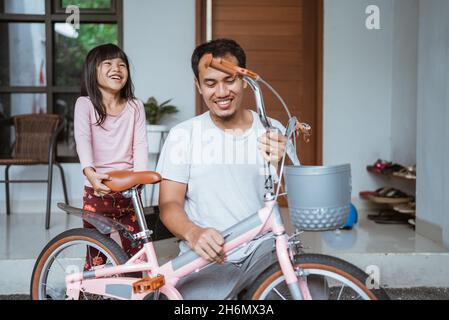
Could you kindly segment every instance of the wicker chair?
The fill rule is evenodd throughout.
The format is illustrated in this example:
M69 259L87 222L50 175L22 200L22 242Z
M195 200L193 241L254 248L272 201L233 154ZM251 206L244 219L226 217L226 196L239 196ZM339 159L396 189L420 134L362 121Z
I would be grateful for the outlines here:
M0 165L5 165L5 180L1 180L0 183L5 183L6 201L6 211L9 216L11 212L10 207L10 197L9 184L14 183L47 183L47 202L45 228L49 229L50 222L51 202L53 165L56 165L60 170L64 196L66 205L68 200L66 184L63 169L61 165L55 161L55 148L58 135L65 125L65 120L62 120L58 115L44 114L33 114L31 115L21 115L13 117L13 122L15 129L15 142L13 148L12 158L8 159L0 159ZM48 165L48 176L46 180L9 180L9 170L11 166L43 165L42 164Z

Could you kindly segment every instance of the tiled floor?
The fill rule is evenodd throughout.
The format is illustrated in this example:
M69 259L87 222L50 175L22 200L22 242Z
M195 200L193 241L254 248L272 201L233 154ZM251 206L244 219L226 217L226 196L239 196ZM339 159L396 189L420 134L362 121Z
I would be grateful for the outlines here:
M367 254L376 253L449 253L449 249L442 246L416 233L411 225L386 225L378 224L366 218L367 214L372 213L368 211L363 211L359 213L359 220L355 227L351 230L340 230L316 233L308 232L304 233L302 237L303 243L313 251L327 254L350 253L363 253Z
M52 239L62 232L69 229L82 227L82 221L78 218L64 213L56 212L52 214L51 226L49 230L45 230L44 225L44 217L34 214L13 214L8 217L5 215L0 215L0 260L31 259L36 259L46 244ZM161 262L165 261L176 256L178 252L177 247L176 239L167 239L156 243L156 251L161 258Z
M420 287L449 287L449 279L446 272L449 267L449 250L415 233L410 225L379 225L365 218L368 212L359 211L359 222L352 230L315 233L309 232L304 233L300 236L307 253L322 253L338 257L347 261L370 273L373 267L379 270L379 281L383 287L397 288ZM68 229L81 227L81 219L59 212L53 212L50 231L44 229L44 215L14 213L9 217L0 213L0 295L25 294L29 293L29 285L35 261L43 248L49 241L60 233ZM178 252L178 245L176 239L172 238L154 243L160 265L177 256ZM293 229L287 218L286 220L287 232L291 233ZM288 218L288 212L283 208L283 215Z
M448 253L449 250L415 233L412 227L408 225L379 225L365 218L368 212L361 211L359 215L359 221L355 228L349 231L341 230L320 233L306 232L300 236L304 245L309 248L305 251L330 254L351 253ZM7 259L35 259L46 244L54 237L67 229L81 227L81 219L56 211L52 216L51 227L48 231L44 229L44 216L33 214L13 214L8 217L4 214L0 214L0 260ZM177 244L174 238L156 242L156 249L160 257L164 260L177 255ZM294 229L287 220L287 229L290 233ZM283 208L283 214L287 215L287 211Z

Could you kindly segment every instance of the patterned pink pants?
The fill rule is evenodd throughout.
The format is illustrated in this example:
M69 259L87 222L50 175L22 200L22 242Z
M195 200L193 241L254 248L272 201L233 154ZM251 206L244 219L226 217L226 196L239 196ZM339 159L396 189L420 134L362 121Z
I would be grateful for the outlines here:
M132 233L138 232L139 228L131 198L126 198L119 192L112 192L102 197L94 196L94 189L90 187L85 186L83 196L83 209L89 211L98 213L104 216L115 220L127 226L129 231ZM89 251L86 258L85 270L89 270L93 266L101 265L106 263L106 257L95 248L89 247ZM131 241L121 235L120 236L122 247L127 255L131 257L139 251L143 246L139 246L134 248L131 247ZM92 225L85 221L83 221L83 227L91 229L95 229Z

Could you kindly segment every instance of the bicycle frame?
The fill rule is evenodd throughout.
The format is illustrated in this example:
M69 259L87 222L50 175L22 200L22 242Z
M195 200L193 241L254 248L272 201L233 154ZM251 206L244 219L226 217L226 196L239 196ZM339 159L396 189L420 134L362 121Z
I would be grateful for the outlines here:
M182 299L181 293L175 288L178 281L182 278L212 264L193 251L189 251L168 262L163 265L159 266L153 243L150 237L151 233L148 229L145 221L142 202L138 192L139 185L124 192L125 197L132 198L133 203L140 228L140 232L136 236L144 242L142 249L124 264L112 267L100 266L91 271L79 272L66 276L67 293L68 299L78 299L81 289L89 293L112 297L112 298L137 300L142 299L151 292L162 293L170 299ZM223 248L224 252L228 253L246 244L257 236L270 232L274 233L276 253L283 274L293 299L299 300L304 299L310 300L311 296L306 283L302 277L298 277L292 263L293 255L289 247L289 241L277 202L279 190L274 195L274 182L271 174L265 181L271 180L264 196L265 206L256 213L221 233L225 241ZM261 91L257 81L261 80L259 76L251 71L234 66L223 60L215 61L211 56L208 65L230 74L239 74L249 85L254 93L261 122L266 129L273 128L266 114ZM136 272L143 272L149 277L143 278L149 281L162 279L165 284L159 283L158 288L140 291L135 289L135 285L140 279L125 277L111 277L117 275ZM289 121L287 132L287 140L295 132L296 117L294 122ZM287 151L286 149L282 160L280 172L281 176ZM290 114L282 100L290 119Z
M121 299L140 300L154 290L149 290L145 292L135 292L132 287L139 279L128 277L111 277L125 273L142 272L153 278L163 276L166 282L159 290L170 299L179 300L183 297L175 287L180 279L201 269L211 264L193 251L189 251L168 262L163 265L159 266L152 240L144 243L143 248L123 265L110 267L102 266L91 271L78 272L66 276L67 294L68 299L78 299L80 290L90 293ZM227 253L247 243L259 235L272 231L275 237L277 257L291 293L294 299L310 299L310 294L305 283L298 278L291 262L289 250L288 238L276 200L265 201L265 207L241 222L226 230L222 234L226 240L223 249ZM141 199L134 187L131 194L134 203L141 203ZM139 205L136 208L136 216L144 217L143 211ZM139 220L143 226L147 231L145 219Z

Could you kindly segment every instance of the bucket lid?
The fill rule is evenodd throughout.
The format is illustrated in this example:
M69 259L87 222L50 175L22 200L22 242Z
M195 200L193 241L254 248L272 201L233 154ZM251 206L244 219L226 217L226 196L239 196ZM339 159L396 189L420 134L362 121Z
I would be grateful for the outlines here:
M284 170L285 174L290 175L314 175L333 174L343 172L350 172L351 170L350 164L342 164L344 165L322 166L302 166L304 165L298 166L291 165L289 166L285 166Z

